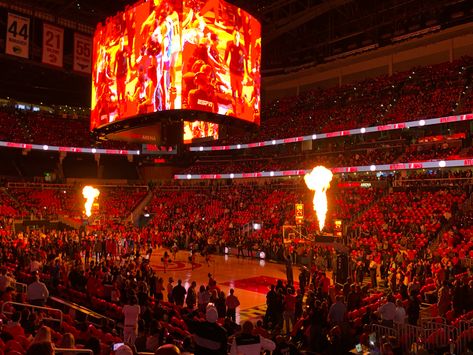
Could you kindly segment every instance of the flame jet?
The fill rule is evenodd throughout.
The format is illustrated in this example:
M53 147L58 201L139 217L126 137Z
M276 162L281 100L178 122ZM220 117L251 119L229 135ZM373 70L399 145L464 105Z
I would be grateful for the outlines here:
M87 217L91 217L91 210L95 199L99 196L100 192L99 190L91 186L85 186L82 191L83 197L87 200L84 204L84 206Z
M328 209L327 197L326 192L330 185L333 176L332 172L328 169L322 166L318 166L313 168L311 172L305 175L304 179L306 184L309 189L314 191L313 206L317 216L319 224L319 229L321 232L325 224L325 220Z

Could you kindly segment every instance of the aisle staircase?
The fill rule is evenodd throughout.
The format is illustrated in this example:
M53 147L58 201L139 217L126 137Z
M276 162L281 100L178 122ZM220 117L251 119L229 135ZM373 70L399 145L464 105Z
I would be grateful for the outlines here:
M136 225L137 224L139 219L142 214L144 209L150 202L153 197L153 192L151 189L147 191L149 192L133 210L129 215L128 217L124 218L123 222L130 221L134 224Z

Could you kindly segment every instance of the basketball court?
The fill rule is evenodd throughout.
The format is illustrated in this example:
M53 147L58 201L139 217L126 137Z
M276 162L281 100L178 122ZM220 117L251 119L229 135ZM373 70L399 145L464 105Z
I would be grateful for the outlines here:
M162 248L153 252L151 259L151 265L159 277L163 277L166 286L169 277L173 277L176 285L178 279L182 279L182 283L187 290L192 281L196 281L198 290L201 284L208 285L208 273L211 273L217 282L217 286L228 295L230 287L235 289L235 294L239 299L241 304L237 311L237 323L249 319L253 320L260 319L264 314L266 307L266 294L269 290L269 286L280 280L286 281L285 265L253 258L230 256L212 255L209 266L200 254L196 258L193 271L188 259L189 251L179 251L176 256L176 260L170 259L165 274L163 263L161 259L166 249ZM293 266L294 279L297 283L299 273L299 267Z

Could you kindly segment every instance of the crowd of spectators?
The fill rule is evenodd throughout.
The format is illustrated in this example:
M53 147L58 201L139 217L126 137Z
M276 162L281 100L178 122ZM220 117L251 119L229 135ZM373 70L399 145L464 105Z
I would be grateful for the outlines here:
M24 187L15 186L7 188L1 191L0 209L3 216L18 217L28 217L31 219L46 219L53 220L60 216L66 217L80 221L84 216L84 204L85 200L80 187L73 185L64 185L30 184L26 183ZM100 193L95 202L98 207L94 209L94 214L96 218L104 223L108 221L121 221L130 215L138 204L148 192L148 186L104 186L99 187Z
M108 141L97 143L90 131L90 125L88 117L80 117L76 118L64 117L60 114L51 113L44 111L29 111L6 106L0 108L0 140L12 142L38 144L73 147L94 147L114 149L126 149L135 150L140 148L136 145L115 141Z
M0 343L7 354L14 346L23 354L28 347L36 349L34 338L43 332L50 332L49 340L58 347L74 339L76 346L94 349L94 353L109 354L111 344L124 340L139 350L155 351L161 344L170 343L196 354L233 354L245 341L268 350L288 349L297 355L296 347L325 354L340 354L358 343L369 345L367 326L378 323L390 327L397 323L420 325L420 304L426 301L439 302L438 312L453 324L473 309L461 292L472 292L462 259L472 251L471 236L471 217L460 208L467 197L465 190L458 188L410 189L391 192L375 188L339 187L335 180L329 194L329 204L333 206L327 220L329 226L336 217L353 222L350 237L350 273L346 285L338 286L326 276L326 270L336 270L334 247L314 247L309 243L282 243L281 226L294 220L294 202L305 202L307 220L305 226L310 234L316 230L316 220L310 210L311 195L304 190L301 179L289 182L247 183L184 188L174 185L154 187L154 196L147 208L150 218L147 226L140 229L127 225L108 226L89 234L77 231L33 231L17 234L10 231L1 235L0 256L5 271L0 276L0 290L3 302L15 299L14 289L9 288L12 278L33 285L23 297L38 304L47 300L41 280L47 285L48 293L81 304L111 318L97 328L79 317L75 320L67 315L60 328L48 321L46 316L15 309L4 321L20 332L12 334L3 329ZM229 295L222 294L211 274L205 285L191 284L186 288L152 269L148 261L149 252L158 246L173 249L174 245L204 253L223 253L226 246L249 251L266 250L268 258L286 260L286 268L292 268L291 253L297 261L310 254L314 261L312 267L304 268L296 285L292 276L273 285L268 293L266 315L259 324L245 323L239 326L232 315L238 303ZM102 205L115 211L115 207L126 210L135 204L124 202L121 207L115 202L130 194L124 189L117 188L117 193L104 193L103 197L111 200ZM440 250L432 247L438 232L449 221L452 229L442 234L441 242L449 246ZM399 341L378 339L386 347L400 348ZM44 192L29 193L39 205L45 201ZM257 221L264 227L260 230L244 229ZM116 326L117 322L125 325L123 336ZM137 191L136 201L143 197L143 191ZM431 350L439 344L432 343Z

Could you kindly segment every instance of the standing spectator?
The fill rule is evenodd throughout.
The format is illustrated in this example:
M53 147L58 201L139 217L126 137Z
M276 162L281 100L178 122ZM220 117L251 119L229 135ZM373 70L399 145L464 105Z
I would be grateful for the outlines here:
M404 324L406 320L406 310L404 309L402 301L399 299L397 300L396 301L396 308L395 313L394 320L393 320L395 324Z
M156 286L156 299L161 301L164 299L163 292L165 290L164 285L164 281L162 277L158 278Z
M186 293L187 293L185 288L182 285L182 280L180 279L179 278L178 283L172 290L172 297L174 301L176 304L177 305L182 307L184 303Z
M209 304L210 298L210 294L204 285L201 285L199 290L198 297L198 305L199 309L201 312L205 312L208 302Z
M284 297L284 310L283 315L286 328L286 334L289 335L293 326L294 326L296 298L291 288L289 288L285 296Z
M371 287L373 288L377 288L377 268L378 266L375 260L373 258L370 262L369 267L370 276L371 280Z
M343 296L341 295L337 295L336 298L336 302L330 307L327 319L328 321L332 326L339 325L345 322L346 318L347 309L345 304L343 302Z
M356 290L356 286L355 284L351 284L350 286L350 290L347 297L347 309L348 311L352 311L360 307L361 301L361 294Z
M124 322L124 341L129 344L134 345L136 339L138 334L138 324L139 316L141 312L140 306L137 304L138 300L136 296L132 296L128 305L123 306Z
M451 309L451 295L450 290L447 283L445 281L443 285L439 290L438 293L438 301L437 305L439 314L441 317L445 317L446 313Z
M293 286L294 280L293 271L291 255L290 257L289 253L286 257L286 270L287 282L288 286Z
M172 293L174 287L173 284L174 281L172 277L169 277L168 282L167 289L166 287L168 302L170 303L174 303L174 301Z
M391 293L387 297L387 302L379 307L378 310L379 315L381 319L383 325L386 326L392 327L396 313L396 306L394 303L394 297Z
M263 351L271 351L275 350L276 346L273 341L263 337L260 335L253 335L253 329L254 327L252 321L245 321L242 327L242 332L238 335L234 337L233 342L231 348L230 355L244 354L247 355L259 355Z
M275 286L271 285L269 290L266 296L266 302L267 308L264 319L264 323L267 327L268 323L274 323L275 318L274 313L276 311L277 305L277 294L275 290Z
M363 282L364 274L364 270L363 265L361 261L358 261L356 266L355 269L355 279L357 283L361 285Z
M194 281L193 280L187 291L186 304L189 309L193 309L195 307L197 299L197 296L195 288L196 288L196 282Z
M219 318L225 318L226 314L226 297L224 292L222 291L220 291L218 295L218 297L215 304L218 312Z
M409 296L409 300L407 310L408 319L408 323L411 325L417 325L420 313L420 305L418 300L416 296Z
M27 290L27 298L30 303L34 305L40 306L44 306L49 296L49 292L45 284L41 282L40 283L40 279L39 274L35 274L35 281L28 285Z
M230 294L226 299L227 313L227 317L228 317L234 322L236 322L236 308L240 305L240 301L238 299L234 294L234 288L230 289Z
M308 279L309 275L308 271L306 267L302 267L300 271L301 271L299 275L299 286L301 290L302 294L306 293L305 292L305 289L309 281Z

